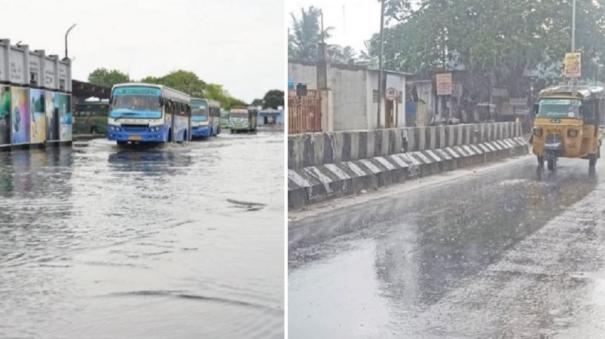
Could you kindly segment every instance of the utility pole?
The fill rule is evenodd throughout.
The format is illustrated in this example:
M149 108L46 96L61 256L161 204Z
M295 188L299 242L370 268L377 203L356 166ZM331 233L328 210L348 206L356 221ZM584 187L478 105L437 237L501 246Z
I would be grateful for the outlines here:
M65 59L68 59L68 36L70 32L76 25L75 23L70 27L69 27L65 34Z
M382 81L383 73L383 55L384 51L383 40L384 16L384 9L385 1L381 0L381 4L380 27L380 42L379 63L378 86L378 97L377 104L378 102L377 115L377 128L380 128L381 124L381 106L383 95Z
M572 11L572 24L571 43L571 52L574 53L575 51L575 40L576 20L576 0L573 0Z

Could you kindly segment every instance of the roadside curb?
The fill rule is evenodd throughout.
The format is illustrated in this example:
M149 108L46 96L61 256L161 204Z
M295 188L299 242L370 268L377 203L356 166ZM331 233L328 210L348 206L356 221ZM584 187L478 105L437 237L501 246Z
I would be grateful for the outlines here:
M511 138L481 143L393 154L365 159L339 162L288 170L288 209L298 209L308 205L339 197L357 194L364 190L369 190L394 184L421 177L510 157L528 154L529 150L527 142L523 137Z

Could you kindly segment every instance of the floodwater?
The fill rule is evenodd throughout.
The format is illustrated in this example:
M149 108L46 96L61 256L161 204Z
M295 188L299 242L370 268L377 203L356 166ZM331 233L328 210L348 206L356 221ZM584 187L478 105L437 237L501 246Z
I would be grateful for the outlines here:
M392 187L393 193L355 205L337 207L328 211L291 222L289 229L289 338L535 338L604 338L605 330L602 320L605 315L605 204L605 167L601 161L594 173L589 172L587 161L563 159L555 173L537 172L534 157L525 157L475 173L469 170L467 175L455 179L406 191Z
M0 337L23 338L282 338L284 333L283 306L283 226L284 214L283 191L283 133L262 134L253 135L220 135L217 139L145 149L122 149L105 140L79 142L68 148L0 153Z

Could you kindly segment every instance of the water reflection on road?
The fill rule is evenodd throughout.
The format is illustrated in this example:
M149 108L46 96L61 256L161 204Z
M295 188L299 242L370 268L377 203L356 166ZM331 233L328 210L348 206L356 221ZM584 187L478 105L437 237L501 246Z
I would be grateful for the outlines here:
M600 271L605 246L605 234L596 222L605 208L596 209L604 167L601 163L595 173L589 173L586 161L564 161L557 172L537 174L533 157L483 172L439 185L392 195L381 199L338 209L294 222L289 227L289 321L291 338L330 337L396 338L407 337L471 337L552 336L574 324L569 319L583 307L582 295L590 294L586 288L591 282L573 277L580 272ZM584 205L573 205L581 200Z
M0 153L0 313L0 337L89 338L128 338L279 337L283 335L283 134L259 134L252 136L221 136L215 140L141 150L117 147L103 140L76 143L72 149L67 148Z

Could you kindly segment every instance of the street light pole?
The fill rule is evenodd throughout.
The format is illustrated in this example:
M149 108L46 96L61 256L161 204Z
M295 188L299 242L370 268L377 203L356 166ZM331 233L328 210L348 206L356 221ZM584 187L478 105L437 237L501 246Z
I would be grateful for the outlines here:
M576 20L576 0L573 0L572 11L572 21L571 46L571 51L572 53L575 52L575 40Z
M380 27L380 42L379 63L378 86L378 98L377 102L378 106L377 111L377 128L380 128L381 120L381 106L383 94L382 85L383 69L382 71L383 65L383 58L384 48L383 39L384 17L384 9L385 1L381 0L381 4Z
M69 27L65 34L65 59L69 58L68 57L68 36L70 32L76 25L75 23L70 27Z

